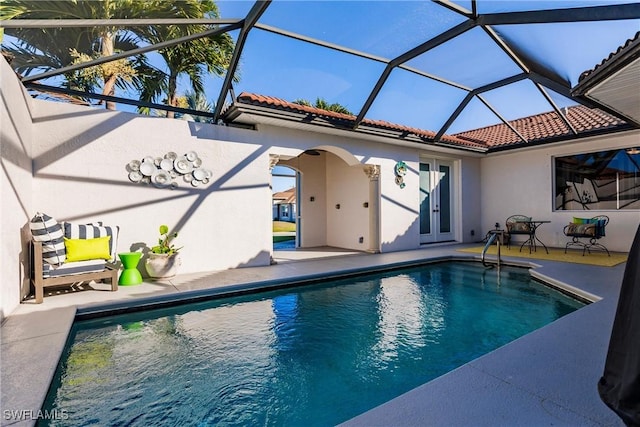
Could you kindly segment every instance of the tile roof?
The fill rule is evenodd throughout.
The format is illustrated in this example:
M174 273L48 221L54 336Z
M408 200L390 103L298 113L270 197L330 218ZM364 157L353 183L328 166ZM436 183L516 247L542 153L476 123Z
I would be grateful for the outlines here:
M260 95L243 92L237 97L237 102L243 104L256 105L286 111L297 113L306 113L321 118L333 119L332 121L344 128L352 129L355 122L356 115L344 114L289 102L275 97ZM436 134L435 132L392 123L380 120L376 120L364 119L359 127L365 126L380 129L400 132L404 135L413 135L423 140L432 141ZM465 147L486 148L485 144L467 139L461 139L448 135L443 135L441 141L450 145Z
M273 193L272 197L274 202L278 204L291 204L296 203L296 188L294 187L287 190L279 192Z
M604 59L592 69L584 71L579 77L579 82L581 82L588 77L598 72L602 69L605 68L615 61L624 56L630 51L637 45L640 44L640 31L638 31L633 38L627 40L624 45L620 46L616 51L611 53L608 57Z
M510 121L509 124L516 130L530 143L552 141L571 138L575 136L562 119L553 111ZM629 127L626 122L616 117L598 109L591 109L581 105L564 108L563 110L569 122L575 129L579 136ZM455 134L457 138L475 141L481 141L491 148L509 146L526 143L505 124L498 124Z
M558 115L553 111L511 121L508 123L528 141L525 142L504 123L494 125L450 135L443 135L441 140L451 146L466 147L488 151L495 149L514 148L533 143L549 142L632 128L626 122L603 111L579 105L562 109L568 120L576 131L576 136ZM297 104L273 97L242 92L237 99L238 104L252 105L296 113L305 113L314 117L333 119L332 123L338 127L351 129L356 116L334 112ZM402 132L403 135L415 135L427 142L432 141L436 134L435 132L404 126L383 121L364 119L360 127L364 126Z

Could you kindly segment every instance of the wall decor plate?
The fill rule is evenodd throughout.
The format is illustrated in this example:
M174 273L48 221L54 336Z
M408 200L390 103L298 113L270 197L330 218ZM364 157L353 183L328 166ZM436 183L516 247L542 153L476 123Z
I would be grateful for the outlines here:
M153 174L151 177L151 182L157 187L161 188L169 186L171 183L171 178L168 172L163 170L159 170L157 169Z
M160 168L165 171L169 171L173 170L173 166L174 164L173 160L166 158L160 162Z
M140 171L143 175L147 176L151 176L157 169L153 162L154 161L143 161L140 166Z
M193 166L191 162L184 156L180 156L174 160L174 166L175 170L179 172L179 173L186 174L192 171L193 170Z
M198 157L196 152L194 151L190 151L186 153L185 156L187 159L188 160L192 162Z
M197 180L201 181L205 179L206 179L207 175L205 170L201 169L194 169L192 173L194 178Z
M139 171L140 166L141 162L138 160L131 160L133 161L129 162L128 166L131 171Z
M202 164L202 160L198 157L197 157L193 160L192 161L194 168L199 168Z
M137 170L133 171L132 170L129 174L129 180L133 182L140 182L143 176L141 172Z
M172 160L175 160L177 158L177 154L174 152L167 152L164 157L164 158Z

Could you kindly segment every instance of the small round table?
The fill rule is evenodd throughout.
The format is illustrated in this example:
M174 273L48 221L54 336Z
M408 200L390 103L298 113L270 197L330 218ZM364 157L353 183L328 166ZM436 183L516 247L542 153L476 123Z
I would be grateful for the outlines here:
M137 268L137 265L143 253L137 252L128 252L124 253L119 253L118 255L125 269L121 273L118 282L118 284L122 286L136 285L142 283L142 277L140 272Z

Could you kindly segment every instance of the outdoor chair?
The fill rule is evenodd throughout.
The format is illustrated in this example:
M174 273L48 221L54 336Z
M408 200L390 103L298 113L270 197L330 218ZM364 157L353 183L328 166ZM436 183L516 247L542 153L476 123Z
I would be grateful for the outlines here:
M591 218L578 218L574 217L572 222L564 227L563 232L567 237L571 237L571 241L567 242L565 249L565 254L570 246L577 246L583 248L583 257L587 251L590 254L592 249L601 250L606 252L610 256L608 249L598 241L605 236L605 228L609 221L608 216L602 215Z
M31 233L30 250L31 260L30 279L35 291L35 303L43 303L44 287L67 285L75 285L85 282L109 280L111 291L118 291L118 265L114 265L119 227L104 226L100 223L86 224L58 223L48 215L38 213L29 224Z
M508 248L510 248L510 244L512 240L510 236L517 235L526 235L528 240L532 238L532 234L534 231L530 223L531 217L523 215L512 215L505 220L505 224L507 231L508 239L506 239Z

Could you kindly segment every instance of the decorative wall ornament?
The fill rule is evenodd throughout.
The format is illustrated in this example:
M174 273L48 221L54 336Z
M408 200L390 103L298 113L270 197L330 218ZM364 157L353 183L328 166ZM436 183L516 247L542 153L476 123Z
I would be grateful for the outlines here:
M407 165L402 161L398 161L400 162L397 162L394 168L395 179L395 183L402 189L407 185L404 182L404 176L406 175L407 171Z
M141 161L137 160L133 160L128 163L126 167L127 168L129 180L136 183L151 184L158 188L169 188L173 189L178 186L177 179L181 178L187 183L194 187L208 184L212 176L212 171L201 167L202 161L195 151L190 151L180 157L174 152L168 152L162 157L144 157Z
M364 165L363 171L367 176L370 180L378 179L380 174L380 166L378 165L372 165L366 164L368 165Z

